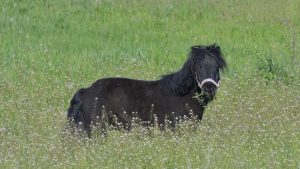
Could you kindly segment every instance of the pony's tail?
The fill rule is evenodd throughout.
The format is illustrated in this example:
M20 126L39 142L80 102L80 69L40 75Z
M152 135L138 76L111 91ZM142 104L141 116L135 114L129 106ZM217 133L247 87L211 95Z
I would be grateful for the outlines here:
M74 123L78 125L81 121L82 124L84 121L82 109L82 96L85 92L85 89L81 89L77 91L71 100L69 109L68 110L67 116L70 122L71 123L76 122Z

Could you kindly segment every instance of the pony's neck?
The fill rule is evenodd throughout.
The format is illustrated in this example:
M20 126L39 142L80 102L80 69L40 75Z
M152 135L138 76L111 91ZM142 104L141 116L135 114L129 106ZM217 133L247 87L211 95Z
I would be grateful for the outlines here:
M177 72L166 75L161 79L161 81L164 87L169 93L179 96L184 96L193 93L195 93L197 89L197 84L195 81L195 79L189 69L185 67L186 65L183 68Z

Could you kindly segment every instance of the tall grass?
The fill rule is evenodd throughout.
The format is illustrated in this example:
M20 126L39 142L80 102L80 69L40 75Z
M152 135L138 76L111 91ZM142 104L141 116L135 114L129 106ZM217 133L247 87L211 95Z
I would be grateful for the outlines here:
M58 0L48 1L39 0L29 1L18 1L2 0L0 4L0 160L0 168L221 168L300 168L300 107L300 81L299 77L300 69L299 42L300 18L298 14L300 7L300 0L284 1L244 1L168 0L160 1L82 0L62 1ZM111 131L107 138L97 138L90 140L75 138L63 132L66 124L66 111L70 97L78 88L87 86L97 79L110 76L123 76L142 79L158 79L159 75L168 73L179 68L186 58L189 47L198 44L210 44L215 42L220 45L230 68L222 74L222 84L215 101L207 107L203 120L194 132L184 123L179 133L154 131L152 135L146 134L137 130L131 133Z

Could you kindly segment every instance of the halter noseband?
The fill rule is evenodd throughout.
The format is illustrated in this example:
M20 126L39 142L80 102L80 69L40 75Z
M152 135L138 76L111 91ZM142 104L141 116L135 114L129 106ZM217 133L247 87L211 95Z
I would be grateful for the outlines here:
M207 78L205 79L200 83L196 75L196 80L198 84L198 85L202 90L202 86L206 83L209 82L213 83L216 87L219 87L220 83L220 81L216 82L216 81L210 78Z

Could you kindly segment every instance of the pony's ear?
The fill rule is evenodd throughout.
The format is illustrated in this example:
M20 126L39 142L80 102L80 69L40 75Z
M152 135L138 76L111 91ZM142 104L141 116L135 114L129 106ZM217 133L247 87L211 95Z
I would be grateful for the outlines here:
M202 56L200 58L202 58L203 55L204 57L205 51L206 50L204 46L199 46L201 45L197 46L192 46L191 48L191 52L190 50L189 56L194 58L196 58L194 57L199 58L199 56Z
M200 46L192 46L191 49L194 50L198 50L203 48Z
M215 55L220 56L221 54L221 50L219 46L214 44L211 49L211 50Z

